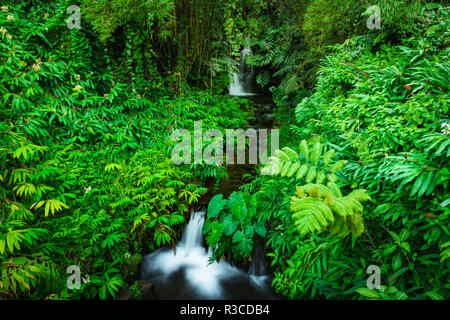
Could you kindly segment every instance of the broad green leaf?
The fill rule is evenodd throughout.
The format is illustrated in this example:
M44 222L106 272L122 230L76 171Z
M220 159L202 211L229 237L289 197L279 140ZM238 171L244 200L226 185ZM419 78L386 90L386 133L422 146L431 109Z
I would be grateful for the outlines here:
M2 239L0 239L0 254L2 254L6 251L5 250L6 241Z
M243 196L241 192L238 192L235 197L232 201L230 207L231 205L231 211L234 220L242 221L246 218L247 214L247 209L245 201Z
M245 237L243 232L240 230L239 230L235 232L232 239L233 243L237 243L241 241Z
M207 235L206 240L207 244L212 247L213 247L218 244L222 236L223 232L225 228L225 225L220 223L216 221L214 221L214 222L211 226L211 230L209 234Z
M266 235L267 231L265 226L263 222L259 221L258 221L253 225L256 233L260 236L264 238Z
M400 243L400 247L402 248L409 253L411 253L410 248L410 247L409 243L405 242L401 242L403 243Z
M404 229L400 232L399 236L400 242L406 241L409 237L410 235L410 231L408 229Z
M390 235L393 237L396 242L400 242L400 238L395 232L391 231L389 231Z
M362 295L369 298L376 299L380 299L381 297L378 293L378 292L372 289L366 288L360 288L355 291Z
M401 267L402 263L401 255L397 253L396 256L395 254L392 260L392 266L394 271L398 270Z
M252 225L247 225L245 229L245 236L248 238L252 238L254 234L254 229Z
M224 231L225 236L230 236L237 228L239 224L239 222L235 220L233 220L233 218L232 214L228 214L224 220L223 222L225 226Z
M221 194L217 194L219 195L215 195L210 201L208 205L207 213L207 217L209 218L213 218L217 216L222 210L225 204L226 204L226 200L223 200L223 195Z
M445 300L445 298L441 296L441 295L436 292L432 291L429 291L423 294L427 296L432 300Z
M404 273L410 270L409 269L408 267L404 267L400 269L390 276L389 281L391 282L397 279Z

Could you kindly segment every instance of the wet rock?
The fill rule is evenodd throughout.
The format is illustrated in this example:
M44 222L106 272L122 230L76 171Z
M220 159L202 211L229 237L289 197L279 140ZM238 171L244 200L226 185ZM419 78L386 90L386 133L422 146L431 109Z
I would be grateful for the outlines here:
M155 285L156 292L159 300L203 300L210 299L209 295L204 294L200 291L188 280L185 269L181 268L168 276L161 276L150 279Z
M151 281L143 280L138 280L135 284L119 293L116 298L116 300L157 300L158 297L156 293L155 286Z
M257 131L257 130L261 129L261 125L259 124L254 124L256 125L253 125L249 128L252 129L253 129Z
M142 259L142 255L138 253L132 254L128 253L124 255L124 265L126 272L126 281L132 283L130 282L136 281L140 279L140 267Z
M274 120L274 116L271 114L266 114L268 113L261 115L261 124L262 122L263 126L267 126L269 127L273 125Z
M268 278L264 279L259 285L256 281L251 280L250 276L246 275L244 276L235 276L221 281L221 285L223 289L224 295L224 299L235 300L274 300L270 287L270 279Z
M264 113L272 113L272 106L269 104L263 104L265 105L261 105L260 110Z

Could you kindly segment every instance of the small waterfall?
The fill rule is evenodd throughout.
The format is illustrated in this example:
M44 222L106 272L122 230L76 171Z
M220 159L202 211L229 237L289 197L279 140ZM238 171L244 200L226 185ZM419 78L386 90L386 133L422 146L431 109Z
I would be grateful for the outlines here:
M252 51L249 47L245 47L240 53L240 64L239 73L232 71L231 74L231 81L230 83L229 94L233 96L249 96L256 94L252 92L253 88L253 74L250 67L246 63L246 58L253 55Z
M256 276L260 276L265 274L264 259L264 250L262 245L258 244L255 250L251 264L249 269L249 273Z
M249 275L252 282L258 286L263 287L268 279L269 278L265 275L264 256L265 256L263 247L260 242L256 248L253 257L252 261L249 268Z
M202 228L204 221L204 212L197 212L192 214L190 221L186 227L184 232L182 238L180 245L181 246L187 250L185 251L190 251L202 245Z
M259 274L249 274L238 268L232 266L223 260L209 264L209 260L211 256L211 249L206 250L202 245L202 228L205 218L205 212L194 212L185 228L182 239L177 245L175 251L169 248L159 249L144 257L142 264L142 279L152 281L155 285L160 299L273 299L266 276Z

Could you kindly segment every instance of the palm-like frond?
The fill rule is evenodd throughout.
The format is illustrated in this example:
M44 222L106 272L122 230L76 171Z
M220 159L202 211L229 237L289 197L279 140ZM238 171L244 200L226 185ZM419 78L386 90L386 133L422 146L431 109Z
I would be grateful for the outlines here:
M303 235L315 232L321 232L328 228L331 234L336 234L340 236L345 236L349 230L357 237L364 231L364 227L362 215L363 211L363 207L360 201L365 201L370 199L365 190L355 190L347 196L342 196L340 189L335 183L329 182L326 186L322 184L307 184L301 187L297 187L297 196L292 197L290 208L295 225L300 234Z

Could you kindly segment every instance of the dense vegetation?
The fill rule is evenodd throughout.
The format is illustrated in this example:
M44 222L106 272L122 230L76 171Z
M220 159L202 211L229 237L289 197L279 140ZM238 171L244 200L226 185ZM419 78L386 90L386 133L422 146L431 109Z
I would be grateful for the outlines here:
M449 299L450 216L449 9L443 2L394 0L365 1L299 0L162 0L56 1L30 0L3 3L0 12L0 299L109 299L134 282L142 254L178 241L190 211L218 180L227 178L227 166L218 164L175 165L171 159L173 130L179 128L194 129L194 121L202 120L204 129L246 128L255 115L250 100L227 96L231 69L236 68L242 46L250 46L255 54L248 59L260 91L270 93L276 106L275 119L281 133L280 150L244 184L227 198L216 194L209 203L203 233L217 260L230 255L245 267L259 242L264 244L276 292L291 299ZM79 290L68 290L66 268L74 264L91 277ZM367 7L377 4L382 12L380 29L367 29ZM368 266L377 264L381 271L381 288L369 289L366 284ZM81 29L67 28L68 6L81 6Z

